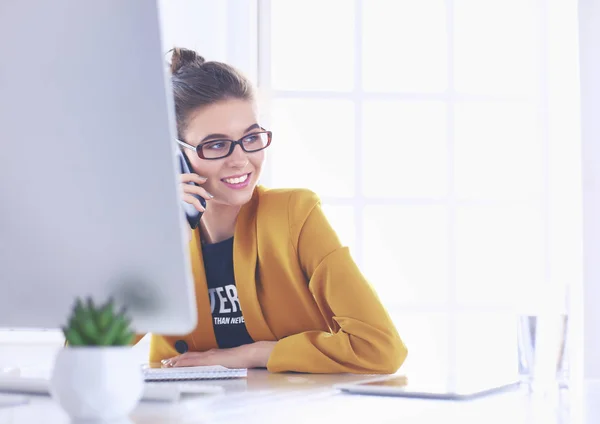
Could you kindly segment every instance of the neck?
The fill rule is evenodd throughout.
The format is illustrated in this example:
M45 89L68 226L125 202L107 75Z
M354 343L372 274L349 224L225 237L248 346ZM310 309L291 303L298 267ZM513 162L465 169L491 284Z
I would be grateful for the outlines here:
M200 231L203 239L209 244L217 243L230 238L234 235L237 217L241 208L240 206L232 206L209 202L209 203L200 221Z

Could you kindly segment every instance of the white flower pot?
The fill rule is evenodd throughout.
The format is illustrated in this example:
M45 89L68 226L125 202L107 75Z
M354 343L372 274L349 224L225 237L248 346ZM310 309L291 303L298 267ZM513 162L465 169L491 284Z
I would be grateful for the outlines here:
M66 347L59 352L56 358L51 378L50 390L52 396L72 419L79 420L117 420L125 418L131 413L141 399L144 387L144 379L141 367L133 350L130 346L118 347Z

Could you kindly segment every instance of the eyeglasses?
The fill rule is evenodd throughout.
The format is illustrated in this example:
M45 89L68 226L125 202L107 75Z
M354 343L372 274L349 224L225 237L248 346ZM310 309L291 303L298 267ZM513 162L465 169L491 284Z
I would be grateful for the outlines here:
M202 143L197 146L193 146L181 140L177 139L177 143L186 148L194 151L200 158L208 160L213 160L225 158L233 153L235 146L239 144L244 151L250 153L259 151L264 149L270 145L272 138L272 131L263 131L246 135L242 138L236 141L224 139L220 140L213 140Z

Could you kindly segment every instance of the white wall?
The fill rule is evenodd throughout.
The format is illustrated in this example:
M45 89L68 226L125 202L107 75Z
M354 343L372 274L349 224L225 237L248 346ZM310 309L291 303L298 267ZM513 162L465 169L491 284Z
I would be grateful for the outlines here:
M582 293L583 298L584 340L584 377L600 379L600 309L598 305L600 298L600 139L600 59L600 3L596 0L580 0L580 28L581 122L583 159L584 255L584 273Z
M574 287L571 305L571 337L573 380L572 379L573 422L592 424L592 416L600 414L600 341L600 309L597 304L600 299L600 144L600 120L598 116L600 109L600 3L596 0L579 0L580 76L582 156L583 168L583 255L584 259L582 283ZM579 411L585 411L582 417Z

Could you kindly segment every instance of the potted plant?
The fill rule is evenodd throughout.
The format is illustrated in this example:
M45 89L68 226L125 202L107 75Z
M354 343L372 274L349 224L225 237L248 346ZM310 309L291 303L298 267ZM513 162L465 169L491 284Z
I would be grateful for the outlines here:
M116 313L114 302L111 298L103 305L96 307L90 297L85 302L77 298L67 325L62 329L66 339L65 346L57 355L51 377L50 388L52 396L74 420L119 420L128 416L142 397L144 382L143 372L131 346L134 335L125 308Z

